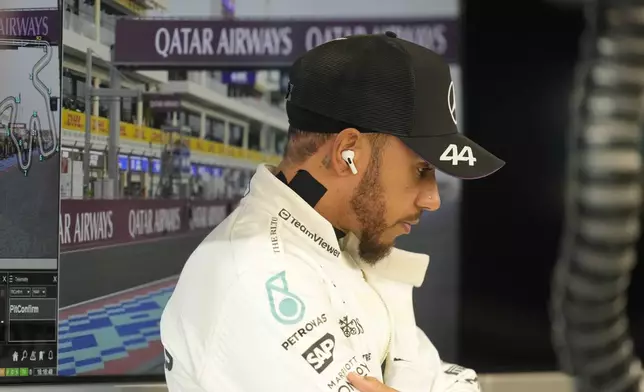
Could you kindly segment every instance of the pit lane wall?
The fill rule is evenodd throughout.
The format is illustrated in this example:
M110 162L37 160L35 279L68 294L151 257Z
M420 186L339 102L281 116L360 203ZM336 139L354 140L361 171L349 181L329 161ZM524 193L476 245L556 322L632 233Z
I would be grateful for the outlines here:
M136 200L61 200L59 227L60 250L63 252L139 242L162 237L171 237L195 231L212 229L222 221L234 208L237 202L225 201L158 200Z

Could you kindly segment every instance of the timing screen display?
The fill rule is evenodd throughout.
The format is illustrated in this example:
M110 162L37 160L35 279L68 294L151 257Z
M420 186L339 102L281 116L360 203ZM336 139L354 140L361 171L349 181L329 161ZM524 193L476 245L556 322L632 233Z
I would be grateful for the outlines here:
M0 6L0 64L2 83L0 91L0 209L0 383L21 382L32 377L56 376L57 362L58 266L58 228L60 185L61 68L62 10L58 8L59 0L4 0Z
M58 285L58 271L1 271L0 276L0 349L0 377L52 376L56 374L57 339Z

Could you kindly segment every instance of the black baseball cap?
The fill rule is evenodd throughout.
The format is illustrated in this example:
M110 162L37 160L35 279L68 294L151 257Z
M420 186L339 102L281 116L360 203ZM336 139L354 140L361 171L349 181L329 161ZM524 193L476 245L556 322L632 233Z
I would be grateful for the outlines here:
M475 179L485 177L499 170L506 163L458 132L454 86L448 64L436 53L424 47L396 37L394 33L388 32L382 35L358 35L331 41L308 51L295 61L291 69L286 106L290 125L298 130L325 133L336 133L346 128L355 128L362 132L376 132L396 136L422 158L444 173L463 179Z

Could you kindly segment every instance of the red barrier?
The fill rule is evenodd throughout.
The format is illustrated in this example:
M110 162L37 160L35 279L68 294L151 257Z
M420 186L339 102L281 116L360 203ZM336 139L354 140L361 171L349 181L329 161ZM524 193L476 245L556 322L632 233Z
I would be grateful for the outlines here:
M59 224L59 237L62 251L90 248L97 246L114 245L141 241L153 238L177 235L196 230L206 230L215 228L229 213L233 204L219 201L155 200L62 200Z

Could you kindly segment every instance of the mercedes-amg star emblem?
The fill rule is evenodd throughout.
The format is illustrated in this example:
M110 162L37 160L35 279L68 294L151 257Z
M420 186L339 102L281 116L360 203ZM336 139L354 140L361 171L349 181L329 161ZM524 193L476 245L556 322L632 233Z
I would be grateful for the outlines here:
M448 91L448 107L454 124L457 124L456 113L456 101L454 88L454 84L453 80L450 84Z

